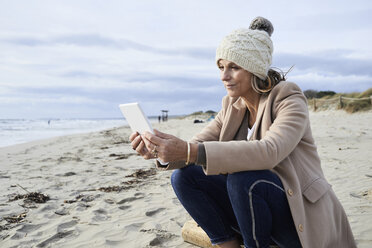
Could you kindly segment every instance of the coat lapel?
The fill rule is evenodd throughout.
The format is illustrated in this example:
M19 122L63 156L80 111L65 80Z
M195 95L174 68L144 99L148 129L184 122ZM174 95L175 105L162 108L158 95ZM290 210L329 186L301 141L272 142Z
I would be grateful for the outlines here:
M256 115L255 129L252 136L251 136L250 140L256 140L260 138L258 135L261 127L261 124L263 115L267 102L268 95L266 93L265 95L261 95L258 109L257 116Z
M231 107L229 112L228 110L226 118L227 121L223 127L221 131L220 141L226 141L233 140L240 126L246 112L246 106L244 102L240 97Z
M226 118L227 122L225 124L222 128L221 132L220 141L226 141L233 140L240 126L242 121L243 121L246 110L246 106L243 100L240 97L231 107L227 114ZM255 140L259 138L259 133L264 112L267 102L268 95L261 95L255 125L255 129L253 134L249 140Z

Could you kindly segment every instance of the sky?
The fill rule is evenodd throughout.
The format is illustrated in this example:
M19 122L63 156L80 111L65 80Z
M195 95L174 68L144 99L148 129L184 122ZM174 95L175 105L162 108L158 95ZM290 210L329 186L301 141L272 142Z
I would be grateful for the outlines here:
M372 0L327 0L269 0L252 1L248 0L139 0L135 1L119 0L0 0L0 119L75 118L120 118L121 114L118 105L122 103L139 102L147 115L159 115L161 110L168 109L170 115L189 114L196 111L220 110L222 96L226 95L214 58L216 49L222 38L235 29L249 26L251 20L257 16L267 17L274 25L273 41L274 45L273 66L285 71L294 66L293 70L287 75L287 80L297 83L302 89L329 90L340 92L360 92L372 87Z

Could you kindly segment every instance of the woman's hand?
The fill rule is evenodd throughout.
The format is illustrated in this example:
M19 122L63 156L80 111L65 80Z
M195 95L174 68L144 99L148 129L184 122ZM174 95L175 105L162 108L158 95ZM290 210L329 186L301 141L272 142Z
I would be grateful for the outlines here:
M162 161L167 162L171 162L185 160L187 159L187 142L172 135L167 134L161 132L155 129L153 134L149 132L145 132L142 136L142 140L145 145L145 149L148 151L156 151L158 158ZM143 147L140 149L144 149Z
M143 140L141 136L138 132L134 132L136 133L132 133L129 138L131 142L132 148L133 150L137 151L140 155L146 159L157 158L151 152L151 150L147 149Z

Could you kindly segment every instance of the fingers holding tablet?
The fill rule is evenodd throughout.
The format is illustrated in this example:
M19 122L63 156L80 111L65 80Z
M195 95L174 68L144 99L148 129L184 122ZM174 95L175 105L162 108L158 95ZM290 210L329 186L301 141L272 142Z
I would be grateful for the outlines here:
M137 137L140 135L138 132L134 132L130 135L129 139L131 142Z
M131 142L132 149L135 150L136 150L142 139L140 135L136 132L132 134L131 135L129 138Z
M153 142L154 138L153 137L149 138L148 137L150 136L141 135L142 139L145 144L146 147L148 151L150 151L152 158L158 158L159 154L159 150L161 145L161 143L158 139L157 141L159 141L157 143ZM153 136L152 133L151 135Z
M129 138L131 142L132 149L135 150L139 154L146 159L158 158L158 146L154 144L153 144L148 140L136 132L135 132L131 134Z

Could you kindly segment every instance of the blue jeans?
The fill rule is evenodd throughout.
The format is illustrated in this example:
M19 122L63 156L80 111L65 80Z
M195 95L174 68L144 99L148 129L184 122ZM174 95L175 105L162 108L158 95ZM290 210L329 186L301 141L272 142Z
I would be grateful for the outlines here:
M203 229L208 235L211 240L212 244L218 244L241 237L243 238L245 247L268 247L273 240L278 246L294 248L301 246L293 221L284 189L278 176L272 172L267 170L257 171L249 171L241 172L225 175L217 175L209 176L205 175L201 167L195 165L191 165L173 172L171 179L173 188L178 198L184 207L192 217Z

